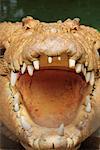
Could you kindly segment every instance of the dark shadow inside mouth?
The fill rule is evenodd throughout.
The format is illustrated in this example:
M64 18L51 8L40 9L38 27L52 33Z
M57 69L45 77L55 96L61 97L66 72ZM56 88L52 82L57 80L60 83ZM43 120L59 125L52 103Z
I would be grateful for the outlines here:
M0 47L0 58L4 57L4 52L5 54L6 49L2 47L1 49Z
M62 70L56 69L41 69L43 70L35 71L32 77L30 77L27 72L26 74L20 76L19 80L17 83L17 87L19 90L23 98L23 102L25 107L26 107L28 112L33 120L33 121L39 125L47 127L58 127L61 123L65 123L63 124L66 125L70 124L75 117L82 102L82 98L84 94L83 94L86 87L86 81L82 79L80 75L77 74L73 71Z

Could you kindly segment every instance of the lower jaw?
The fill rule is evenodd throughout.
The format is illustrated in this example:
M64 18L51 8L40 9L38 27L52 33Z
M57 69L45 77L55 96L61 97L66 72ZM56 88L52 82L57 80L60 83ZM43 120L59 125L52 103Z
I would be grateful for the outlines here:
M17 136L21 138L22 139L20 139L23 144L23 145L27 146L31 148L38 149L44 149L42 150L49 149L54 149L60 148L58 149L72 148L78 145L82 141L89 136L90 133L91 135L91 131L89 131L89 128L91 124L91 120L89 119L93 118L93 109L90 114L85 111L85 105L82 105L80 108L76 117L71 124L65 126L65 127L61 124L62 125L57 128L51 128L43 127L35 123L34 123L26 109L24 105L20 104L20 108L19 111L15 112L16 118L15 122L18 122L19 125L20 135ZM20 101L22 101L21 98ZM87 136L86 135L87 133Z
M37 149L41 148L42 149L59 148L63 147L64 148L69 147L67 148L73 147L79 143L84 138L86 138L86 136L84 137L83 138L82 133L84 136L84 131L86 131L88 136L89 133L88 129L91 123L92 122L88 119L93 117L93 110L91 110L91 113L87 113L86 111L86 107L84 104L80 106L80 107L77 114L75 119L68 125L64 126L62 123L59 127L51 127L51 128L43 126L40 125L35 123L30 116L25 107L23 104L23 101L21 96L18 92L16 95L17 96L19 100L19 104L21 101L20 108L15 112L16 116L16 121L19 122L20 128L21 126L21 130L22 134L24 131L24 135L27 140L27 143L31 146L29 147L33 147ZM11 92L15 90L10 86L10 88ZM89 93L91 90L91 88L89 88ZM84 99L81 101L85 101L85 96Z

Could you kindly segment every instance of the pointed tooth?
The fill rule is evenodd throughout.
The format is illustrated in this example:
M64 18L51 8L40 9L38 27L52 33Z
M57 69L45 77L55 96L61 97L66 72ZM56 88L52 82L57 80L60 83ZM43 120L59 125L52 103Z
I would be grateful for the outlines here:
M82 74L84 70L84 65L82 63Z
M73 142L75 146L78 142L79 138L80 137L75 136L74 138L73 136Z
M21 116L20 120L22 127L26 130L27 130L31 129L31 125L29 124L24 116Z
M88 66L88 62L85 62L85 66L87 67Z
M91 103L89 103L91 102L87 103L86 108L86 112L90 113L91 111Z
M85 77L86 73L86 68L84 68L84 73L83 71Z
M86 104L90 103L91 99L90 101L90 96L88 95L87 94L85 104L88 105Z
M35 60L34 62L33 60L33 63L35 70L39 70L39 60Z
M52 57L49 56L48 59L48 63L52 63L53 60Z
M11 85L14 86L15 86L17 80L19 76L19 73L14 73L12 70L11 73Z
M62 123L58 129L58 135L63 136L64 136L64 124Z
M14 96L14 104L19 103L19 93L17 92Z
M58 55L58 60L61 61L61 57L59 56Z
M21 73L24 74L26 70L26 64L24 62L23 65L21 69Z
M90 85L93 86L95 82L94 71L92 71L90 75Z
M14 109L16 112L19 111L19 104L16 103L14 106Z
M73 144L73 142L71 138L67 138L67 148L71 148Z
M77 73L80 73L81 71L82 65L80 64L76 64L75 69Z
M27 68L29 75L32 76L33 74L34 69L33 65L28 65Z
M82 72L85 77L86 74L86 67L85 69L84 65L82 65Z
M69 59L69 68L75 68L75 64L77 62L73 59Z
M33 141L33 145L36 149L40 149L40 144L39 146L40 139L36 139Z
M87 84L90 80L90 72L87 72L85 76Z
M19 111L19 93L18 92L14 95L14 99L13 106L14 104L14 109L16 112Z

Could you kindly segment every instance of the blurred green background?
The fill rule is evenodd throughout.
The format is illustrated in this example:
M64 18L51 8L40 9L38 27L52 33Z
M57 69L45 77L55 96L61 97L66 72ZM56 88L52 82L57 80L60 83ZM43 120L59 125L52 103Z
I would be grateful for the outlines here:
M100 0L0 0L0 21L5 21L3 20L10 21L20 21L22 17L29 15L33 16L33 17L42 21L51 22L59 20L59 19L64 20L67 18L71 18L78 17L81 19L81 23L92 26L100 30Z

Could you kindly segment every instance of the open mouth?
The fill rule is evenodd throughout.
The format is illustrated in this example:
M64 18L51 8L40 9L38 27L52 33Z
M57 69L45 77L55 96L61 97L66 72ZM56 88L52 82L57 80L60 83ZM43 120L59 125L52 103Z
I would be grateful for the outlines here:
M49 127L59 127L61 123L64 123L64 125L68 125L74 118L77 112L79 107L82 102L83 92L86 85L85 81L78 75L72 70L51 69L50 69L46 69L42 69L38 71L35 71L33 76L31 78L28 73L26 73L20 77L18 84L18 88L23 98L23 102L34 122L42 126Z
M14 112L21 112L18 115L21 125L22 128L27 131L31 129L35 130L34 136L38 137L39 138L45 134L47 131L49 135L55 134L55 133L60 136L64 136L64 135L67 131L68 127L72 126L73 122L77 120L76 126L80 122L80 126L84 127L85 121L84 115L91 112L92 107L91 106L91 101L90 99L92 88L95 82L94 76L94 72L86 72L86 69L83 64L81 64L77 63L72 60L68 59L69 58L64 56L66 55L62 55L62 57L50 57L44 56L40 56L40 60L38 61L39 60L34 61L33 65L26 66L25 62L22 67L20 72L17 73L11 72L11 83L12 87L16 85L16 86L18 90L17 95L15 95L13 108L14 107ZM72 145L71 141L68 139L70 144ZM19 97L19 92L21 97L20 99ZM79 120L82 119L83 123ZM45 145L48 147L48 144ZM75 138L77 137L75 134ZM54 142L56 138L57 137L55 137ZM50 142L48 139L49 143L50 145Z

